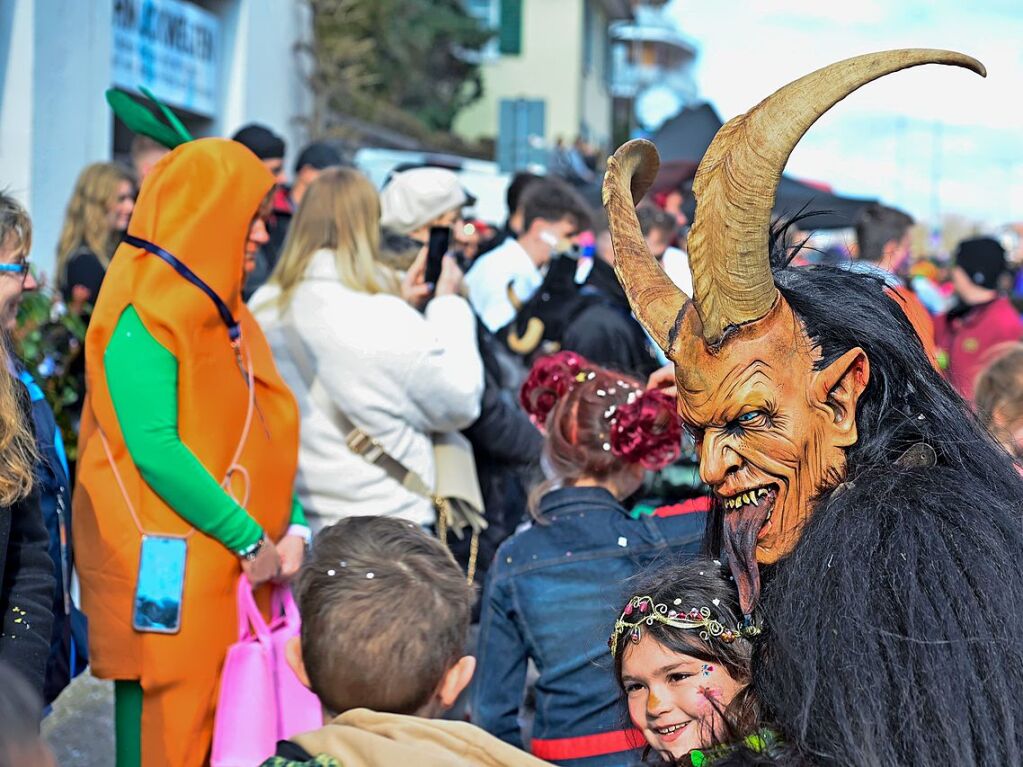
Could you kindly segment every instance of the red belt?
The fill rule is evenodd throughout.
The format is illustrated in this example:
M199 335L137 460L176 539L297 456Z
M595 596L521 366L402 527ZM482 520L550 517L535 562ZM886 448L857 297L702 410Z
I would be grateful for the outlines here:
M642 732L636 729L628 729L575 737L547 739L533 739L531 743L531 752L538 758L552 761L593 757L641 748L646 743Z
M658 517L668 517L699 512L709 512L711 505L711 498L708 496L700 496L700 497L689 499L678 504L659 507L653 511L653 516Z

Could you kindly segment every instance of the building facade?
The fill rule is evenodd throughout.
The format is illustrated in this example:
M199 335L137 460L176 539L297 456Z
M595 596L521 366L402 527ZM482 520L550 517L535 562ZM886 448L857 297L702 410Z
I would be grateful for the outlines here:
M484 94L480 100L463 110L455 120L455 132L469 139L495 138L499 162L516 144L519 155L540 160L559 138L569 146L577 137L607 150L612 144L611 52L608 28L613 21L633 18L629 0L467 0L466 7L497 33L482 57Z
M634 15L632 19L614 22L610 29L612 52L612 79L611 88L614 101L616 140L622 141L642 131L655 131L668 119L698 100L698 90L693 71L698 53L696 45L683 34L666 8L666 0L634 0Z
M56 244L66 205L79 171L89 163L123 157L128 149L129 133L114 120L103 93L114 86L135 94L142 84L169 105L196 136L228 136L246 122L262 122L286 138L290 164L306 135L301 117L308 113L309 97L294 44L309 37L308 6L297 0L4 0L0 3L0 184L27 206L34 222L33 259L42 271L52 274Z

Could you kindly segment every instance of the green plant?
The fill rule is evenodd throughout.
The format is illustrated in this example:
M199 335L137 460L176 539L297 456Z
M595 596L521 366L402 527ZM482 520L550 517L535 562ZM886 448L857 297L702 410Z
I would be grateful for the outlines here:
M85 389L83 356L86 326L80 315L68 311L58 295L45 288L25 294L19 309L16 329L12 335L16 354L38 383L53 411L58 425L62 432L69 461L77 458L78 421Z
M314 95L313 131L321 130L330 113L343 113L422 137L450 131L456 113L482 95L482 79L479 63L480 50L495 33L465 11L461 0L307 0L312 11L312 40L297 49L310 57L309 82Z

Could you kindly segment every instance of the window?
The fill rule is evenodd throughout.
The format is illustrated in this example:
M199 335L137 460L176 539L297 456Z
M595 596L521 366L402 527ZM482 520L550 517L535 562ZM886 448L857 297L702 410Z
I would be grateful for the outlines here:
M480 49L479 54L466 57L478 62L496 59L499 55L499 29L501 25L501 0L463 0L466 12L480 21L483 27L494 32L494 36Z
M583 62L584 72L588 73L593 70L594 56L594 13L592 5L592 0L583 0L584 13L583 16Z
M485 27L496 30L500 22L500 0L464 0L464 6L467 13L472 16L480 20Z
M602 11L597 5L596 0L584 0L583 29L583 69L586 74L591 74L609 84L610 80L610 48L608 23Z

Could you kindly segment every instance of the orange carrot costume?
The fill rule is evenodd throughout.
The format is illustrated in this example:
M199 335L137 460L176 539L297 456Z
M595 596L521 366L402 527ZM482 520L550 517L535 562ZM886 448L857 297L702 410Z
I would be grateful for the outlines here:
M219 675L226 650L236 637L234 585L241 571L237 557L220 543L198 531L189 538L180 632L174 635L135 632L132 626L132 604L139 563L140 539L97 432L105 434L128 495L146 533L183 535L190 527L142 478L126 447L107 385L103 356L120 316L131 305L148 332L178 360L178 427L180 438L217 480L224 478L243 431L248 392L225 326L210 298L159 258L137 247L122 243L110 265L86 338L87 394L81 430L78 480L74 500L74 534L85 610L89 616L93 673L102 678L139 681L143 690L142 751L144 765L198 765L205 762L209 750ZM272 540L279 540L288 526L298 447L298 415L295 400L279 376L266 341L241 298L244 252L251 220L274 180L258 159L242 145L216 138L186 143L162 160L145 181L128 232L172 253L219 295L240 324L243 351L252 357L256 412L239 461L252 481L246 509ZM241 480L235 480L234 495L242 498Z

